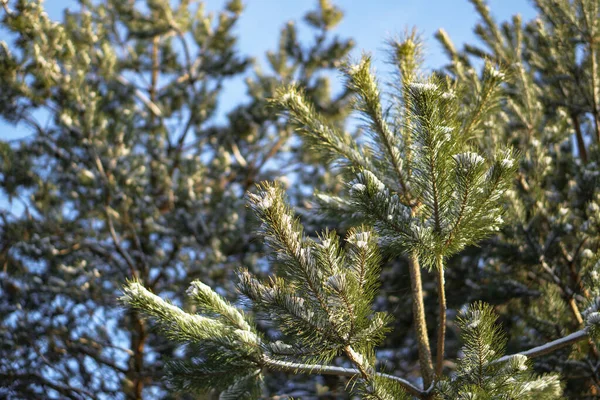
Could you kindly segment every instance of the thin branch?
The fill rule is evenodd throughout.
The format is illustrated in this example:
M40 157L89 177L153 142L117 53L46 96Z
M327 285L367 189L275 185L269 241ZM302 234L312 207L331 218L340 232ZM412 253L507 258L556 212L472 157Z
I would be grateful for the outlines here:
M578 116L574 113L571 114L572 123L573 123L576 135L577 147L579 155L584 164L587 163L587 152Z
M439 315L437 339L437 349L436 360L435 375L439 378L442 376L445 348L446 320L446 314L447 308L445 290L445 284L444 271L443 258L439 255L436 260L437 266L438 301L439 305Z
M366 113L370 116L372 122L371 126L378 136L390 161L394 171L399 181L402 191L401 196L407 205L412 204L412 198L409 187L402 170L402 162L397 158L398 150L394 142L395 136L384 117L379 92L375 78L371 78L372 87L368 84L359 84L360 87Z
M9 7L8 4L8 0L0 0L0 4L2 4L3 9L4 9L8 16L12 17L13 16L13 12L12 11Z
M576 284L578 288L579 292L581 292L585 298L590 299L590 294L581 277L578 270L577 271L576 264L577 258L582 247L587 242L588 238L587 237L582 240L574 251L572 259L569 263L569 267L574 284Z
M170 176L173 176L173 173L178 169L180 164L186 138L192 126L196 121L196 116L194 112L190 112L189 117L183 130L177 141L177 144L174 150L171 146L169 149L169 152L173 150L175 151L174 160L172 165L170 169Z
M159 67L159 59L158 61L159 53L160 39L160 35L156 35L153 39L152 44L152 52L151 56L152 64L151 81L149 89L150 100L153 104L156 100L156 97L158 81Z
M112 249L106 249L104 244L97 243L87 239L81 241L82 246L86 248L93 254L104 259L108 263L112 265L113 262L117 267L123 274L124 277L128 276L127 271L128 266L124 265L122 260L113 256L114 253Z
M410 274L412 298L413 320L415 327L415 331L418 347L419 358L421 373L423 378L424 386L429 386L433 380L434 370L432 360L431 350L428 336L423 293L420 266L417 256L413 254L409 258L409 270Z
M112 360L106 358L101 355L101 351L96 353L86 346L75 343L71 343L67 346L69 346L69 350L74 351L80 352L86 355L91 358L98 363L103 364L119 372L119 373L126 374L127 370L119 366Z
M77 400L84 398L94 398L94 394L84 389L71 386L64 385L56 381L52 381L48 380L40 374L36 373L21 373L15 374L2 372L0 375L0 380L5 381L10 381L17 385L21 385L25 387L31 382L41 386L55 391L66 398Z
M133 243L135 247L139 254L139 258L141 262L143 269L142 273L145 275L150 271L150 266L148 261L146 252L144 250L140 239L136 229L131 223L126 224L132 235L133 239ZM143 226L143 220L142 222L142 228Z
M584 322L578 306L575 301L575 294L568 286L564 285L562 281L555 273L550 267L545 260L545 258L542 254L539 259L541 265L545 272L547 272L553 280L553 281L563 292L566 297L566 300L578 324L580 325Z
M268 152L259 163L257 166L251 165L249 169L244 188L245 192L250 188L255 181L261 170L267 162L270 159L277 154L278 151L288 138L288 135L282 134L279 138L273 145Z
M241 153L237 144L232 140L231 141L232 153L237 162L239 163L241 167L247 167L248 163Z
M166 259L159 267L159 272L155 278L149 282L148 287L149 289L153 290L158 283L165 275L165 270L176 258L181 248L181 242L177 241L174 245L172 250L169 255Z
M117 251L123 258L126 262L129 267L131 273L133 277L137 277L138 275L135 264L127 252L123 248L120 243L120 241L116 233L112 219L107 207L104 207L105 214L107 221L110 235L112 239L114 245Z
M523 232L525 233L525 237L529 244L539 255L539 262L542 268L562 292L566 301L579 325L583 324L583 320L578 306L575 300L576 295L569 286L565 285L563 281L547 263L544 254L549 247L550 243L555 239L549 240L554 236L548 237L548 242L543 249L533 240L528 229L523 228Z
M128 80L122 75L118 75L116 78L119 83L126 86L130 86L134 87L136 97L157 117L162 118L162 112L157 104L153 103L142 91L138 89Z
M590 25L590 22L586 16L583 20L585 28L588 32L587 36L589 47L588 46L590 64L589 62L590 69L592 102L593 114L595 137L597 143L600 143L600 110L599 106L600 100L600 88L598 84L598 68L596 39L597 35L596 24ZM598 17L597 16L593 16L594 20Z
M534 358L549 354L559 349L570 345L586 339L589 337L588 327L580 330L559 339L552 341L540 346L535 347L525 351L509 355L504 356L491 362L487 365L492 365L510 360L513 356L520 355L526 356L529 358Z
M312 374L329 375L350 377L354 377L362 373L357 369L323 365L317 364L307 364L276 360L264 355L263 361L266 366L275 369L288 372L297 373ZM408 381L402 378L379 372L374 375L395 381L411 394L422 399L426 392L415 386Z
M371 379L371 375L367 369L366 370L364 366L359 358L361 356L352 348L351 344L344 347L344 352L346 355L357 368L364 380L368 381Z

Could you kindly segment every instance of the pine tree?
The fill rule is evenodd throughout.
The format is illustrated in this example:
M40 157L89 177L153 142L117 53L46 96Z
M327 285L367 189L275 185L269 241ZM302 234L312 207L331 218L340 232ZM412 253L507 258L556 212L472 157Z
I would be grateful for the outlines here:
M314 170L313 160L298 153L303 142L289 139L294 135L286 120L264 105L280 82L300 81L331 124L343 124L348 108L348 94L332 95L326 74L351 50L353 41L332 37L331 32L342 17L340 10L325 0L305 17L315 36L313 43L300 42L294 24L284 26L277 51L268 53L270 64L261 72L247 72L252 60L237 51L236 23L244 11L240 1L230 0L218 14L208 13L201 4L187 1L77 1L78 10L66 12L61 23L50 20L39 1L2 1L2 40L0 44L0 116L29 134L19 141L0 141L0 180L3 194L23 212L0 211L0 258L2 282L0 294L0 397L93 399L100 398L183 398L168 393L161 376L165 359L184 357L176 347L151 330L137 312L125 312L116 301L123 281L132 277L177 302L182 302L184 284L200 277L209 284L222 286L232 293L231 277L234 265L254 267L261 254L261 245L253 240L241 197L256 181L280 179L282 172L273 166L282 158L300 169ZM249 99L228 112L223 123L215 122L224 85L245 75ZM336 177L324 175L317 184L322 188L336 187ZM290 194L300 203L303 192L290 189Z
M510 192L506 228L488 244L470 255L470 264L485 266L471 275L473 296L495 303L510 331L509 347L514 351L539 345L584 328L589 314L597 311L599 243L598 211L600 202L598 144L599 140L598 97L600 88L598 67L600 2L596 0L566 1L534 1L538 18L525 24L517 14L510 22L496 23L484 2L472 0L483 21L474 29L480 40L478 45L466 45L463 51L456 51L447 34L440 32L438 36L452 60L446 71L455 79L473 85L481 85L472 69L483 58L504 66L508 78L503 90L506 97L496 118L491 119L479 139L484 148L494 142L510 143L520 149L522 154L515 186ZM541 358L533 365L538 372L559 372L565 382L565 396L569 398L597 398L600 394L598 342L587 341Z
M534 372L530 359L550 354L569 345L598 339L599 310L595 301L584 311L585 319L579 330L541 346L507 355L506 339L490 306L476 302L457 319L464 345L454 374L444 374L447 315L445 275L450 257L498 232L505 222L504 194L510 189L521 160L513 149L482 145L487 125L500 114L508 74L489 60L470 81L423 75L418 64L418 44L413 34L405 39L391 45L401 82L389 106L383 104L381 88L371 71L369 56L343 68L347 88L353 95L353 108L362 116L367 139L359 141L326 121L297 86L287 85L278 90L272 104L282 109L310 146L337 166L346 183L346 192L335 196L323 194L317 196L319 211L357 224L346 233L343 245L335 231L326 230L314 236L307 233L286 202L282 188L269 182L261 185L258 193L248 195L249 205L262 223L260 230L275 274L265 281L245 269L238 270L238 290L248 298L252 314L226 302L202 281L195 281L187 292L198 313L186 312L155 295L136 280L125 285L123 300L127 305L153 318L168 338L194 347L193 357L185 363L172 363L169 378L174 386L184 390L219 390L223 398L257 398L263 371L276 370L297 374L327 374L349 377L348 388L367 399L432 398L562 398L562 387L558 375ZM403 256L409 260L414 337L421 377L420 384L384 370L377 349L390 334L390 312L375 312L382 259ZM436 277L438 318L434 351L429 340L421 270L431 270ZM275 341L256 329L255 321L266 320L281 332Z

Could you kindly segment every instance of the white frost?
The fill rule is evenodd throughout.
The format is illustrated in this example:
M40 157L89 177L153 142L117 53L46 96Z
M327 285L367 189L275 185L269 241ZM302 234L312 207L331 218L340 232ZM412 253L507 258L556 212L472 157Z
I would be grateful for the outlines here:
M259 201L258 206L260 208L263 210L269 209L272 205L273 204L273 200L271 196L268 195L264 197Z
M362 249L366 248L371 237L371 236L370 232L358 232L348 238L348 242L352 243L357 247L361 249Z
M421 92L432 92L437 90L438 86L432 83L428 82L424 83L412 83L409 85L411 89Z
M363 171L362 176L366 179L364 180L370 181L372 182L374 186L376 186L378 191L382 191L386 188L385 187L384 183L379 180L374 174L369 171Z
M460 153L453 156L454 160L459 164L467 168L478 166L484 163L485 159L478 154L473 152L463 152L465 153Z
M504 79L505 75L504 73L497 69L492 67L491 66L488 70L488 72L492 77L500 79Z
M589 314L586 320L588 326L597 325L599 325L600 323L600 312L593 312Z
M504 158L501 162L502 167L507 168L507 169L512 167L514 163L514 162L512 159L508 158Z
M366 190L366 186L364 184L358 183L356 183L352 185L350 192L352 194L361 193L365 191Z
M349 67L348 72L351 76L355 75L356 74L360 71L362 65L359 63L360 64L355 64Z

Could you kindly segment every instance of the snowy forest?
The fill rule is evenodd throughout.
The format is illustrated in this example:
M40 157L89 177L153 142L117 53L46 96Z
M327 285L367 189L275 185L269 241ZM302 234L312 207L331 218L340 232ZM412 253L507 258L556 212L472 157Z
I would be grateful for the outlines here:
M466 0L477 17L473 42L458 45L441 25L433 38L425 38L417 26L397 26L398 36L381 38L389 73L378 70L375 49L356 49L356 41L337 32L346 8L334 0L307 1L305 14L282 25L275 47L260 55L241 52L239 23L250 0L227 0L217 13L195 0L75 0L58 21L49 17L42 0L0 0L0 191L0 399L138 400L145 399L422 399L427 400L600 399L600 0L531 0L535 17L498 19L485 0ZM243 80L244 94L224 116L219 108L229 80ZM425 58L434 50L444 55L444 67L429 69ZM11 129L27 132L20 138L10 136Z

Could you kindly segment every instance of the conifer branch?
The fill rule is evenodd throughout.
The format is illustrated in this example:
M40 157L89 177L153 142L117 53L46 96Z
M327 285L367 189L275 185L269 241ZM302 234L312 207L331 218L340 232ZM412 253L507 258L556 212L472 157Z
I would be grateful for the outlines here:
M447 32L441 27L435 34L436 39L440 42L449 59L453 60L457 65L453 65L454 69L455 68L463 65L459 62L459 56L455 46Z
M392 54L391 61L396 67L400 79L400 83L397 88L399 92L396 98L398 102L396 105L397 111L397 121L400 122L397 128L402 135L405 171L408 180L412 180L413 146L413 138L409 128L412 124L409 104L404 98L409 84L416 80L423 63L423 45L415 27L410 33L406 33L402 41L390 41ZM420 205L417 199L411 205L414 209Z
M294 317L294 323L298 325L302 328L300 331L304 333L303 337L307 339L316 335L318 340L325 340L337 343L340 339L337 334L327 327L322 326L322 322L320 316L314 316L313 313L306 309L304 299L295 295L282 286L282 282L274 280L267 286L260 283L246 270L242 270L238 274L239 281L238 286L239 291L249 297L255 304L258 307L269 311L277 317L282 316L289 315Z
M425 392L404 379L384 373L375 373L367 364L367 359L359 353L349 344L344 347L343 351L358 369L353 369L317 364L306 364L274 359L269 355L268 348L253 331L240 312L215 293L210 288L198 281L191 285L188 293L204 311L213 311L223 316L227 322L233 325L229 328L223 323L211 318L189 314L154 295L136 281L128 284L124 289L123 301L136 310L141 310L158 321L164 332L174 339L194 343L213 342L222 349L235 353L240 352L241 361L245 359L250 370L254 362L273 369L297 373L324 374L353 377L359 375L368 382L375 377L387 379L394 381L410 393L421 398ZM182 365L174 366L179 373L187 376L181 376L177 379L194 379L192 370ZM209 373L210 369L199 369L199 374ZM255 352L263 352L258 360ZM200 374L196 379L203 379Z
M342 156L355 166L365 170L369 168L366 155L362 154L358 151L358 146L354 140L348 135L338 131L327 124L310 103L306 99L299 89L293 86L279 88L274 101L274 103L289 113L290 117L297 130L302 132L309 139L315 141L318 146L315 146L319 151L328 150L330 154L337 157Z
M454 95L443 90L437 80L433 79L423 82L415 82L408 85L407 90L408 114L412 123L410 129L415 141L415 153L413 173L413 180L425 208L421 213L427 218L431 218L432 228L437 235L442 234L443 222L450 198L450 174L452 170L452 155L460 141L456 131Z
M360 99L357 103L357 108L365 114L365 116L370 123L371 128L378 138L375 142L379 147L383 147L386 156L384 160L390 163L395 173L401 188L401 195L405 204L411 205L411 195L402 165L403 164L398 146L397 139L393 133L384 117L381 103L380 92L375 78L370 71L370 57L363 56L359 64L351 66L346 71L349 80L348 84L349 88L357 93Z
M326 318L332 325L334 334L339 336L339 328L334 321L331 308L326 299L322 284L319 280L319 274L313 253L313 243L304 237L298 222L294 220L291 210L284 204L282 190L265 184L264 189L259 195L250 194L249 197L257 214L265 223L265 235L269 246L277 253L277 257L287 266L290 280L300 282L308 289L305 293L318 303Z
M361 371L358 369L324 365L320 364L307 364L278 360L265 356L263 360L267 367L277 370L295 373L333 375L335 376L354 377L361 375ZM421 399L426 392L404 379L396 376L376 371L375 376L391 380L399 384L409 393Z
M368 381L370 378L370 373L365 365L365 361L363 356L354 350L351 345L346 345L344 348L344 352L348 358L357 368L359 370L360 374L365 381Z
M436 159L435 155L433 151L428 151L428 158L427 162L429 170L428 173L431 180L431 189L432 209L434 221L434 229L439 232L441 229L441 224L440 205L441 207L439 188L438 186L439 184L436 168ZM426 146L431 147L436 146L432 143L427 143Z
M587 327L559 339L546 343L543 345L534 347L528 350L509 355L504 356L493 361L488 365L492 365L508 361L516 356L525 356L529 358L535 358L549 354L557 350L589 338L589 328Z
M575 300L575 294L572 289L561 280L556 274L554 270L550 267L546 261L545 257L543 254L539 256L539 261L542 268L549 276L554 284L563 292L565 301L571 310L572 313L578 324L579 325L583 324L584 321L578 306ZM527 238L530 244L534 245L534 249L538 250L538 253L542 253L541 249L531 240L528 229L524 229Z
M468 138L472 136L473 132L484 122L483 118L488 117L490 113L499 103L500 87L505 78L505 74L499 70L495 69L488 61L484 69L482 81L482 86L477 96L476 103L473 109L469 110L469 113L464 123L462 129L463 135Z

